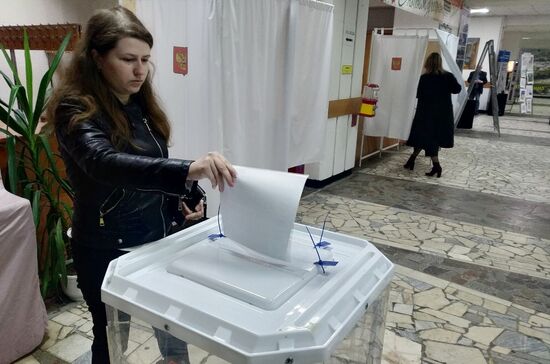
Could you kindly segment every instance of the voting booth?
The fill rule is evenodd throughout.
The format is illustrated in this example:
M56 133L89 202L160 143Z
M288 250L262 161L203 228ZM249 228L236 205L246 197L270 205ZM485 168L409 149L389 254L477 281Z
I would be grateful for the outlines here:
M322 363L336 351L362 356L357 362L378 362L381 358L389 285L394 267L392 263L366 240L294 223L297 206L306 176L238 167L238 184L222 193L220 215L129 253L111 262L102 286L102 299L107 304L109 348L112 362L126 363L128 332L137 328L152 331L156 328L232 363L268 364L273 363ZM360 336L365 343L353 354L353 335ZM267 181L280 186L279 196ZM282 194L289 198L282 201Z

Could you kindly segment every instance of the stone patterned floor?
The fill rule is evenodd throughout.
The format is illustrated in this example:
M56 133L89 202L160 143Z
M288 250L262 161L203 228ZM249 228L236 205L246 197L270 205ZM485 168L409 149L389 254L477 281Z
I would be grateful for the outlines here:
M431 161L421 155L417 158L414 171L405 170L403 166L411 152L407 149L397 152L387 152L385 158L377 163L369 163L359 172L380 176L392 177L408 180L447 186L539 202L548 202L547 198L550 194L550 164L550 148L541 146L502 142L498 140L493 140L489 143L485 140L455 136L455 148L442 150L439 157L445 178L441 179L427 177L423 174L431 169ZM507 152L503 153L504 148Z
M501 138L493 131L491 117L479 115L474 122L474 129L457 132L455 148L441 152L443 175L440 179L425 177L423 173L430 168L428 159L420 158L414 171L406 171L401 167L411 150L405 148L367 160L363 167L344 179L319 190L306 189L301 201L296 221L320 227L328 213L327 228L368 239L396 264L396 272L391 285L382 362L386 364L411 363L481 363L509 364L550 363L550 127L547 119L501 117ZM39 349L17 363L70 363L85 364L90 363L91 325L88 311L83 303L73 303L50 310L48 334ZM129 363L156 364L160 358L152 332L145 328L130 333ZM195 347L190 347L192 364L227 363ZM356 363L341 357L329 363Z
M412 251L431 254L520 273L550 279L550 240L515 233L423 214L413 213L406 210L320 193L315 193L301 200L297 221L308 225L321 226L328 214L326 229L364 238L373 243L393 246Z
M506 135L515 135L536 137L545 138L550 138L550 132L548 125L549 120L540 118L526 117L519 118L505 115L499 117L499 122L501 134ZM475 132L491 132L497 134L494 130L492 116L481 114L476 116L474 120L473 128ZM459 129L458 132L464 131Z
M386 336L384 344L384 363L454 363L458 364L499 363L548 363L550 359L550 315L542 313L487 295L463 287L413 270L400 267L393 281L390 299L390 310L386 317Z

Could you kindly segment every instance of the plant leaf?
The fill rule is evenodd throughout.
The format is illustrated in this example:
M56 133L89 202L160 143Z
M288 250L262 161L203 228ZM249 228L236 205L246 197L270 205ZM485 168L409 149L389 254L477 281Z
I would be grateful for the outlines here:
M41 143L43 147L52 170L54 177L59 174L53 155L49 141L48 137L44 134L40 134L39 133L38 138Z
M32 192L33 184L31 183L27 183L23 191L23 197L29 200L30 201L32 201L32 197L33 191Z
M26 29L24 29L23 39L24 43L25 68L26 74L26 83L27 97L28 103L30 107L30 111L32 112L33 98L33 76L32 63L30 55L30 51L29 38ZM30 118L29 116L29 120L32 120L32 113Z
M35 131L39 118L43 111L46 100L47 89L60 62L63 54L71 38L72 32L69 32L65 37L60 45L60 46L54 57L48 70L43 76L41 80L37 96L34 112L34 117L32 121L33 129Z
M17 84L21 84L20 80L19 79L15 65L12 61L11 58L6 51L3 45L4 44L0 44L0 48L8 65L14 76L15 82Z
M0 69L0 73L3 77L5 81L11 89L15 86L17 85L21 86L17 95L18 107L23 110L23 111L27 117L28 115L25 111L26 111L30 110L25 89L22 85L19 80L19 78L16 73L15 76L16 79L15 83L1 70ZM31 112L32 114L32 109Z
M0 106L0 120L7 126L4 128L0 127L0 132L1 132L7 136L13 135L13 133L8 129L12 129L16 134L25 135L21 133L25 130L20 127L13 117L8 117L8 110L7 110L2 106Z
M15 115L17 117L23 121L24 123L25 121L25 117L24 113L20 110L18 109L14 109L13 112ZM0 104L6 107L7 109L8 105L8 104L2 100L0 98Z
M15 137L9 136L6 141L8 165L8 170L9 188L11 193L17 194L17 186L18 182L17 177L18 170L17 166L15 148Z
M47 274L43 274L41 277L41 293L42 297L46 297L47 293L49 289L50 283L50 279L48 275Z
M73 199L74 201L74 192L72 188L69 183L58 174L57 175L49 168L48 168L43 171L48 172L49 172L59 184L64 191L64 192L68 194L72 201Z
M66 193L72 198L74 197L74 193L71 187L66 180L63 179L59 170L57 167L55 159L47 136L43 134L39 134L39 138L46 154L48 160L50 164L51 168L45 169L50 172L54 178L61 186Z
M15 85L10 91L10 95L8 105L8 109L7 114L10 118L13 110L13 105L16 99L17 94L19 90L22 87L19 85Z
M61 203L68 217L71 218L72 216L73 209L70 205L65 202L61 201Z
M16 133L26 137L27 135L27 131L26 124L17 117L13 117L8 115L8 110L6 109L10 106L1 101L0 112L0 120L4 122L7 126L6 130L2 128L2 132L5 134L11 134L8 129L13 129Z
M61 276L60 279L66 285L67 276L65 258L65 243L63 237L63 231L62 227L61 218L59 218L56 223L54 232L53 237L55 249L55 256L57 260L54 266L58 269L53 270L57 277Z
M32 205L32 208L33 218L36 229L38 229L40 216L40 190L35 190L33 195L31 207Z

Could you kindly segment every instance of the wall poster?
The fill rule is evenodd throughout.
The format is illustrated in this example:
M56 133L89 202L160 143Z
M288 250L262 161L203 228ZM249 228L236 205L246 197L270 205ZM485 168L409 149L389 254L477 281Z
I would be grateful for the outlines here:
M534 79L534 57L532 53L528 52L521 53L521 63L520 65L521 69L520 90L519 101L522 103L520 109L520 113L532 113L532 103L533 93L529 91L531 91L533 87Z
M397 8L420 16L432 18L440 23L440 28L457 35L461 16L461 10L464 4L464 0L425 0L421 1L417 0L383 0L383 2Z
M519 53L528 53L533 55L533 93L534 97L550 97L550 49L536 48L530 48L526 49L522 49Z

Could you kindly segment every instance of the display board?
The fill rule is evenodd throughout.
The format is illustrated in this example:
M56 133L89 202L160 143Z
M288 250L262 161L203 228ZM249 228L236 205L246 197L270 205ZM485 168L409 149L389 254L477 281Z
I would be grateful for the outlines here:
M520 70L519 94L520 110L521 114L532 114L533 87L534 83L534 56L530 53L526 52L521 55Z

